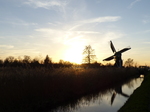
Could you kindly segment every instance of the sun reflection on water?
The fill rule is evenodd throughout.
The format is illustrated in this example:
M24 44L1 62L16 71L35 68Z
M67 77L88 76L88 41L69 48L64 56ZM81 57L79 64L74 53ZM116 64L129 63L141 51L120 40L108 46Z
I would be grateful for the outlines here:
M144 75L142 74L141 73L140 78L144 78Z

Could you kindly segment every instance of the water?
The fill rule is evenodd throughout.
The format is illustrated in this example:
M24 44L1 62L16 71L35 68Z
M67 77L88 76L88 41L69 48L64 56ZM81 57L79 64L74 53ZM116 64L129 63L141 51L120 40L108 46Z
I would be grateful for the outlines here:
M143 80L142 76L141 78L137 78L123 85L117 86L116 88L107 90L94 95L91 95L83 97L82 98L77 100L74 104L70 104L65 107L62 107L54 111L57 112L89 112L117 112L121 106L123 106L126 101L136 88L140 86Z

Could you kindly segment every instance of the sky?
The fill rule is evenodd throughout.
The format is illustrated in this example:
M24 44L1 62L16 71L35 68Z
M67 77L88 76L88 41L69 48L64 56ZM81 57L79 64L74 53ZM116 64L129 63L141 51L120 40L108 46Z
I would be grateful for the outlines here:
M82 62L82 54L85 46L90 45L95 50L95 54L98 62L105 64L109 62L103 62L102 60L114 54L110 48L109 42L111 39L117 51L127 47L131 46L131 49L127 51L122 54L122 58L124 62L129 58L133 59L136 64L143 65L150 65L150 51L149 53L150 45L150 13L149 0L0 0L0 59L4 59L9 56L19 57L23 57L25 55L31 56L31 58L45 58L47 54L52 60L54 62L59 62L60 59L73 62L80 63ZM113 63L115 61L110 61Z

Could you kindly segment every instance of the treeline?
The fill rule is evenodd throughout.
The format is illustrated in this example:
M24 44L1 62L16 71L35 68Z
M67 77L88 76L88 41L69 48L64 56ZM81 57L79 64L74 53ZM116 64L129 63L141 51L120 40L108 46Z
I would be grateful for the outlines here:
M4 59L5 60L0 59L0 67L19 67L28 68L32 67L30 68L40 67L55 68L65 68L74 67L79 68L81 67L86 68L90 67L91 68L104 67L104 65L101 63L96 62L89 64L76 64L68 61L60 60L58 61L60 62L53 62L51 58L47 55L46 55L45 59L41 60L37 58L31 59L31 57L26 55L25 54L23 58L16 58L12 56L10 56ZM113 65L109 63L105 65L106 66L113 66Z
M27 68L32 67L43 67L54 68L52 67L57 68L66 67L70 67L74 64L68 61L61 60L57 63L51 61L53 60L47 55L44 60L41 60L37 58L31 59L31 57L26 55L25 55L23 59L19 58L16 58L12 56L10 56L5 59L4 60L0 59L0 67L23 67Z
M4 59L5 60L0 59L0 67L21 67L25 68L34 67L39 67L56 68L72 67L81 68L79 67L86 68L90 68L88 67L92 68L105 67L113 67L115 66L111 63L106 63L104 66L102 63L98 63L96 60L94 63L89 63L91 64L86 63L78 64L67 61L62 60L62 59L57 62L53 62L51 58L47 55L46 56L44 59L37 58L33 58L33 60L30 56L26 55L25 54L23 58L17 57L19 58L12 57L14 56L9 56ZM124 67L133 67L138 68L137 64L136 62L134 66L134 64L133 59L130 59L130 58L125 61Z

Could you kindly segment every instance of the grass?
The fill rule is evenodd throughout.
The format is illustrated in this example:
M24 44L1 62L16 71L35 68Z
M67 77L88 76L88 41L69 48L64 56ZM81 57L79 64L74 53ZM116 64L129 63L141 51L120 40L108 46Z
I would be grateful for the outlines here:
M120 108L118 112L149 112L150 110L150 73L147 73L149 74L145 76L144 80L139 88L137 88L127 101L124 105L124 106Z
M50 69L42 67L33 69L31 68L26 69L22 68L13 68L3 67L5 68L0 68L0 111L3 112L27 112L41 111L45 108L47 108L47 107L51 109L60 105L70 100L71 99L79 98L79 97L103 90L107 89L108 88L113 87L121 82L137 75L138 73L137 69L133 68L125 69L127 68L100 68L82 69L64 68L54 69Z

